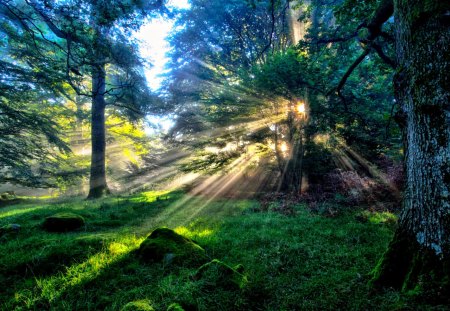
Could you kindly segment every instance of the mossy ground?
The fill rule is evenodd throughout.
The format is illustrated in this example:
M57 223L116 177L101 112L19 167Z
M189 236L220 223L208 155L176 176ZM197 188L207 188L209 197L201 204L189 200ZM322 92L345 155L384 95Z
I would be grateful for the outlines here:
M154 310L165 310L174 302L189 310L384 310L416 308L416 302L396 291L371 292L367 286L371 271L383 253L394 232L391 224L357 221L357 212L348 212L332 218L314 214L301 205L295 205L295 214L287 216L276 212L258 212L258 202L250 200L229 200L190 196L178 191L167 192L147 192L129 197L115 197L92 201L78 200L56 203L23 204L0 208L0 226L15 223L22 225L19 233L0 241L0 310L24 309L85 310L121 310L128 302L149 300ZM168 267L165 263L143 264L136 255L139 245L154 228L166 226L193 240L204 248L209 259L216 258L232 267L242 263L249 282L242 290L205 287L192 277L199 268L180 265ZM60 233L47 233L40 227L44 218L58 212L72 212L82 216L86 222L85 228L76 232Z

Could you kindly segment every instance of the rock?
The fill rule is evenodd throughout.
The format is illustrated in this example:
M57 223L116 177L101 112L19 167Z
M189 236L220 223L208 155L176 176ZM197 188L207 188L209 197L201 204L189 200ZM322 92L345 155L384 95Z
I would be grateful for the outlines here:
M199 265L205 263L207 259L204 249L190 239L178 234L172 230L167 228L157 228L142 242L138 251L139 256L146 262L163 262L167 264L174 263L185 265L193 265L197 264Z
M222 262L219 260L215 259L200 267L193 276L193 280L202 281L208 286L217 287L221 287L225 289L241 289L245 287L248 282L247 278L244 274L244 269L242 265L238 265L233 268Z
M43 224L44 230L51 232L62 232L73 231L80 228L85 225L84 218L79 215L72 213L59 213L54 215L53 215L46 218Z
M6 191L8 192L1 193L0 196L0 207L6 206L18 203L23 199L17 198L17 197L14 192L15 191Z
M8 200L12 200L16 198L15 192L13 191L7 191L5 192L0 194L0 200L4 200L4 201Z
M153 311L154 309L151 305L149 300L147 300L143 299L145 300L139 300L130 302L125 305L121 310L122 311Z
M0 237L11 233L12 234L16 234L20 231L21 227L19 224L7 224L7 225L0 227Z
M168 306L167 311L184 311L183 307L179 304L177 303L173 303Z

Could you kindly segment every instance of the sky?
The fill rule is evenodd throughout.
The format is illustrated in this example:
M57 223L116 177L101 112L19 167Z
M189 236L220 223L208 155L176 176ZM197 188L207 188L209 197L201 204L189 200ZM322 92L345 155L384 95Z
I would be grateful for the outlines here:
M140 50L141 56L147 59L152 65L152 67L145 70L146 77L150 87L155 91L161 86L162 79L159 75L163 73L166 68L164 68L168 60L165 54L171 49L166 39L174 24L174 21L160 17L152 19L151 21L143 26L137 35L137 38L141 40ZM189 8L188 0L169 0L167 4L168 9L172 8L185 9Z
M171 49L166 39L174 25L174 20L165 19L161 17L153 19L142 27L136 36L141 41L140 48L141 56L148 60L152 64L145 69L145 73L147 81L151 89L154 91L158 90L162 86L163 79L160 75L166 71L165 66L168 61L166 54ZM167 132L174 122L170 117L147 116L147 120L149 124L145 127L148 134L154 134L159 130L153 126L159 127L163 132ZM167 4L167 8L188 9L189 7L188 0L169 0Z

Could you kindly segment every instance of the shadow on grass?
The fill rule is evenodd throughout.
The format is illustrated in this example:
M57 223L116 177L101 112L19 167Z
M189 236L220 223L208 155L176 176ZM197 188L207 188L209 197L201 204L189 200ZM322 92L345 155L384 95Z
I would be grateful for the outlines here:
M3 210L0 216L0 225L11 223L20 223L23 227L17 235L3 237L0 247L0 279L3 284L9 284L2 293L3 297L8 297L10 301L18 290L29 288L34 279L44 279L51 276L63 274L72 267L88 261L102 252L111 241L120 240L123 235L136 235L143 237L152 231L155 227L169 225L167 219L174 217L174 213L181 213L180 223L195 209L195 205L190 204L186 205L179 203L190 201L186 199L181 191L145 194L139 196L111 198L92 202L80 201L55 205L33 206L28 205L18 206L14 209ZM42 226L43 219L57 212L74 212L84 217L87 224L83 230L67 233L50 233L43 231ZM216 209L224 204L214 205Z
M247 200L225 200L186 195L177 191L153 196L140 196L99 201L80 208L65 206L67 210L80 213L86 218L88 225L85 231L67 234L41 234L36 237L42 240L39 245L29 245L30 252L39 250L51 241L67 245L68 250L76 245L75 238L92 238L92 250L79 257L75 256L62 265L67 267L40 276L35 279L17 280L11 286L15 291L8 291L6 309L21 307L32 309L101 309L118 310L130 301L149 298L156 310L165 310L170 303L175 302L201 310L311 310L315 309L330 310L389 309L400 301L399 294L381 294L370 298L366 286L367 276L384 249L392 234L392 229L386 226L357 222L351 214L333 218L328 218L311 214L300 206L290 218L273 212L255 213L252 208L256 202ZM217 258L231 265L243 264L248 274L250 283L243 291L231 292L218 288L206 289L189 278L196 269L181 267L172 267L161 264L142 264L133 253L145 236L158 226L168 226L196 241L204 247L210 258ZM36 210L22 215L31 223L36 215L41 216ZM27 246L25 242L19 238L16 247ZM48 208L44 214L54 212L54 208Z
M66 273L41 280L38 283L40 287L40 295L25 307L32 309L58 309L76 310L80 309L105 310L121 310L128 302L145 299L151 301L155 310L166 310L169 305L175 302L183 306L184 310L247 310L250 302L247 290L233 290L222 288L213 288L208 284L193 280L192 276L198 267L189 267L156 263L144 263L138 258L135 249L109 260L96 264L92 262L94 257L103 257L100 253L95 255L79 265L70 267ZM74 272L78 273L75 278Z
M201 310L280 310L312 309L329 310L388 309L400 299L398 295L381 294L370 298L366 285L368 275L390 237L391 231L386 227L354 222L351 217L325 218L302 211L294 217L288 217L274 213L246 213L237 217L224 218L218 225L201 218L183 227L177 227L187 236L194 239L205 248L210 258L217 258L231 265L243 264L249 277L250 284L243 291L228 291L220 288L203 287L189 278L196 269L181 267L165 266L161 264L144 264L136 258L132 249L110 261L106 260L95 273L90 273L85 264L80 264L85 270L72 266L69 271L78 271L75 282L69 282L70 272L60 278L62 285L55 281L44 293L57 292L57 297L45 293L34 304L34 308L61 308L65 306L71 309L106 309L117 310L131 300L149 299L157 310L165 310L170 303L175 302ZM101 253L94 256L102 257Z

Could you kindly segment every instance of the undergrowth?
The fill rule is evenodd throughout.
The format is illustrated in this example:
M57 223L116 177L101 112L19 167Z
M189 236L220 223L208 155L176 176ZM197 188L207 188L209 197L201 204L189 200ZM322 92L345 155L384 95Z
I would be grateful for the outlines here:
M260 210L257 200L228 200L189 196L179 191L147 192L128 197L115 197L94 201L74 200L64 203L20 204L0 209L0 226L16 223L22 228L18 233L2 235L0 247L0 310L26 309L45 310L119 310L132 301L146 301L156 310L165 310L174 302L189 310L387 310L406 308L413 303L406 297L395 291L371 293L367 285L370 272L385 249L393 233L393 226L383 220L393 217L374 213L347 212L334 217L327 217L310 211L304 204L291 205L289 214L279 212L278 208ZM154 229L161 226L173 227L176 232L192 239L204 248L210 260L216 258L231 266L242 264L249 282L241 291L207 287L192 278L197 268L155 263L150 264L141 262L135 253L143 239ZM42 230L41 224L45 218L58 212L72 212L82 216L87 222L83 229L69 233L49 233Z

